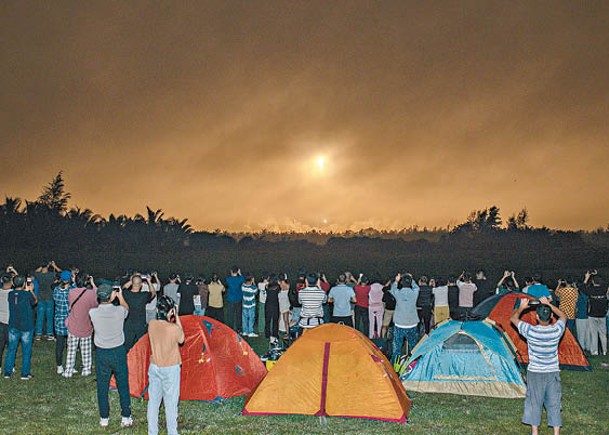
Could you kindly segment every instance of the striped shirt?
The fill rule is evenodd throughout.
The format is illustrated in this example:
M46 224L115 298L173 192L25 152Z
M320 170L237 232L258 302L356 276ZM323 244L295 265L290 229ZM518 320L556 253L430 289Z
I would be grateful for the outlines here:
M541 325L532 325L521 320L518 324L518 331L527 341L529 358L528 371L539 373L559 372L558 346L561 338L565 330L565 325L564 321L560 320L553 324L545 326Z
M257 286L253 285L248 285L244 284L240 287L243 295L242 298L242 308L247 309L256 308L256 295L258 291Z
M323 322L319 320L323 318L323 310L322 305L327 299L326 293L321 289L317 287L307 287L299 291L298 296L299 302L302 304L300 326L304 328L317 326Z

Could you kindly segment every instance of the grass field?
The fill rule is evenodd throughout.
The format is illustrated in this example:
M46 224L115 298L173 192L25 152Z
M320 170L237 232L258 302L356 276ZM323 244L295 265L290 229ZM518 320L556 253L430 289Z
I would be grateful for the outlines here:
M406 425L351 419L328 418L327 424L322 425L318 418L306 416L245 417L240 415L244 398L233 398L222 404L198 402L182 402L180 406L179 429L181 434L256 433L288 433L297 434L312 433L361 434L384 433L435 434L525 434L530 431L520 423L523 400L508 400L433 394L411 394L414 405L410 415L410 422ZM146 433L146 401L131 399L135 424L133 428L121 430L117 393L111 393L111 412L110 427L105 430L98 427L98 415L94 377L65 379L55 374L54 355L54 342L34 342L32 369L35 379L23 382L17 376L10 380L0 379L0 434L45 434ZM591 358L592 372L562 371L564 432L570 434L609 434L609 370L600 366L601 358ZM267 344L261 339L251 339L255 349L262 353ZM542 433L551 433L550 429L544 427ZM17 369L21 365L18 358Z

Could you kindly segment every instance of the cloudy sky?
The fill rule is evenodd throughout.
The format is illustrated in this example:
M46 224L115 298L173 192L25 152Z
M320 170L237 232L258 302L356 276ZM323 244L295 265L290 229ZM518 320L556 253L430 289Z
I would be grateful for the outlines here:
M561 228L594 228L609 223L609 2L537 1L376 2L338 1L222 1L207 2L5 1L0 5L0 194L33 199L58 170L63 170L73 204L102 214L143 212L146 205L189 220L197 229L318 228L433 226L462 222L471 210L498 204L505 217L527 206L533 224Z

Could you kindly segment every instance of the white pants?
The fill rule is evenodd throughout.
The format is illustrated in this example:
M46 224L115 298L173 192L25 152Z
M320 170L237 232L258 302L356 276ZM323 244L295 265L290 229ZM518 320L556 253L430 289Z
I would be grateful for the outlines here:
M598 342L600 336L600 341L602 350L602 354L605 355L607 351L607 328L606 321L605 317L589 317L588 319L590 328L591 338L590 347L590 351L592 355L599 355L599 349Z
M160 406L162 401L164 402L167 431L168 435L177 435L178 408L180 389L180 377L181 369L180 365L165 367L159 367L151 363L148 371L149 377L149 390L148 388L149 400L147 409L148 431L149 435L158 435L158 418Z
M577 339L582 349L586 351L590 351L590 344L591 340L590 333L589 319L587 318L585 319L576 319L576 331Z

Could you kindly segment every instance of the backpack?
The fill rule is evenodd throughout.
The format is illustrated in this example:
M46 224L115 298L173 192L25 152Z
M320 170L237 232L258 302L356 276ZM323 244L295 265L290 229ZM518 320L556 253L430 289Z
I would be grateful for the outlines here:
M385 308L388 310L395 310L396 304L396 300L394 296L387 290L388 291L384 291L383 299L382 299L385 304Z

